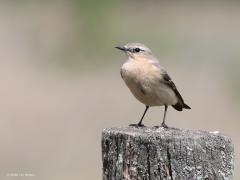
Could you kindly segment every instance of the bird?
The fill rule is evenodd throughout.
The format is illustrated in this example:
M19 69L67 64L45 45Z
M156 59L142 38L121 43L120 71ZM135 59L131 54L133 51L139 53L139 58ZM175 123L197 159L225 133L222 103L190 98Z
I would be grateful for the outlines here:
M165 108L162 122L160 127L167 128L169 127L166 124L166 117L168 106L172 106L175 110L180 111L184 109L192 109L184 101L176 86L169 75L165 69L160 63L149 48L143 44L139 43L129 43L123 46L114 47L122 51L126 54L128 59L121 67L120 72L122 78L129 89L135 98L145 105L145 109L141 117L140 121L136 124L130 124L130 126L141 127L145 126L142 123L142 122L147 111L149 107L158 106L164 106Z

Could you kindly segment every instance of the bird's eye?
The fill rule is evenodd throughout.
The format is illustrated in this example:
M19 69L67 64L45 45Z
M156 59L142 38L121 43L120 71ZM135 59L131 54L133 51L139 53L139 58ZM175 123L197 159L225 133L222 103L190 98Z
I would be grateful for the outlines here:
M135 47L134 52L140 52L140 48L136 48Z

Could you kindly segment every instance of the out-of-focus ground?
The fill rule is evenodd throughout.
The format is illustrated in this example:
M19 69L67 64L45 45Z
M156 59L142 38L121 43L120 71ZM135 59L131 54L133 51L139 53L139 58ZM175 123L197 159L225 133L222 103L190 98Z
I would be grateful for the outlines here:
M235 146L235 180L240 178L240 165L239 161L240 141L239 121L240 89L240 33L240 4L236 1L208 1L198 2L188 1L167 3L162 1L74 1L56 1L29 2L25 1L0 2L0 81L1 85L0 92L0 170L0 180L15 179L10 173L18 174L25 173L35 175L31 177L17 177L21 179L52 180L79 179L101 179L101 132L103 128L127 125L138 121L145 107L134 99L119 76L119 68L126 58L123 54L114 49L114 45L120 45L130 42L141 42L148 45L166 68L186 101L193 109L180 113L170 108L167 117L167 123L171 126L189 129L200 129L210 131L219 131L231 137ZM151 126L159 124L162 120L163 108L155 107L150 109L144 121L145 124Z

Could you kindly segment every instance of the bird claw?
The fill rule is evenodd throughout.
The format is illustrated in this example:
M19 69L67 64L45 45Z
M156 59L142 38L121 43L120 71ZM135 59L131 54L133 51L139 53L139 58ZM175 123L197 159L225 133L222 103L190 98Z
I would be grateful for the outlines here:
M162 123L160 127L167 128L169 127L164 123Z
M144 124L130 124L129 126L138 128L139 127L145 127Z

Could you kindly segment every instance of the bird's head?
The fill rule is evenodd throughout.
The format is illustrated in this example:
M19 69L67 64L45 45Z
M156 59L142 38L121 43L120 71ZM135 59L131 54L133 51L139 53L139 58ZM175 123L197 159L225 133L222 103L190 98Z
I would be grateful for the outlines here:
M143 44L139 43L129 43L124 46L118 46L114 47L126 53L128 57L134 60L139 60L143 58L147 58L152 56L152 52L151 51L148 47Z

